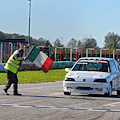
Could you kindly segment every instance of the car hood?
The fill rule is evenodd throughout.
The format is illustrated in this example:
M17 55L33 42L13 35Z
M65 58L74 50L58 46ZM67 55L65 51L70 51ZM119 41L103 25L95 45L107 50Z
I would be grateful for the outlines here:
M81 81L92 82L96 79L108 79L110 77L110 73L104 72L97 72L93 71L95 72L91 71L71 71L67 73L65 77L68 78L74 78L76 82L77 81Z

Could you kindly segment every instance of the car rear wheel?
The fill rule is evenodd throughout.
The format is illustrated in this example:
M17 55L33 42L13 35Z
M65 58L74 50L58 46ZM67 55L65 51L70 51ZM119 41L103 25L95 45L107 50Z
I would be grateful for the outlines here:
M117 90L117 95L120 95L120 90Z
M64 92L64 95L71 95L71 92Z
M105 93L105 96L111 97L112 95L112 84L110 82L108 93Z

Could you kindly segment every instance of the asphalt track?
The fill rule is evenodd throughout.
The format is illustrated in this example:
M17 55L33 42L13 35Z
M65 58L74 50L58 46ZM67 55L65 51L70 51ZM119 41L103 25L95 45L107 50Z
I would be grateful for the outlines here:
M120 96L117 96L115 91L112 96L113 97L106 97L103 95L89 95L77 93L72 93L71 96L65 96L62 91L62 82L60 81L58 82L37 83L35 84L19 84L19 93L22 93L22 96L13 96L12 93L12 85L9 91L10 95L9 96L5 95L2 94L2 90L4 87L4 85L0 85L0 120L120 120Z

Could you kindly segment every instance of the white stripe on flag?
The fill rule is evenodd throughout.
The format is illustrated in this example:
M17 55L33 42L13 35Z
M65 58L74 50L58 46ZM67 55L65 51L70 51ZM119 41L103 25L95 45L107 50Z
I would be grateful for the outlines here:
M44 53L40 51L40 52L36 58L33 62L34 63L39 67L41 68L44 63L46 60L48 56Z

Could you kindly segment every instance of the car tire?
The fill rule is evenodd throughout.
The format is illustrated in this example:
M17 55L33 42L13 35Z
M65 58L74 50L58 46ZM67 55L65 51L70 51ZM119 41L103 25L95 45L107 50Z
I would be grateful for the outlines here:
M64 95L71 95L71 92L64 92Z
M120 95L120 90L117 90L117 95Z
M112 84L110 82L108 93L105 93L105 96L110 97L112 96Z

